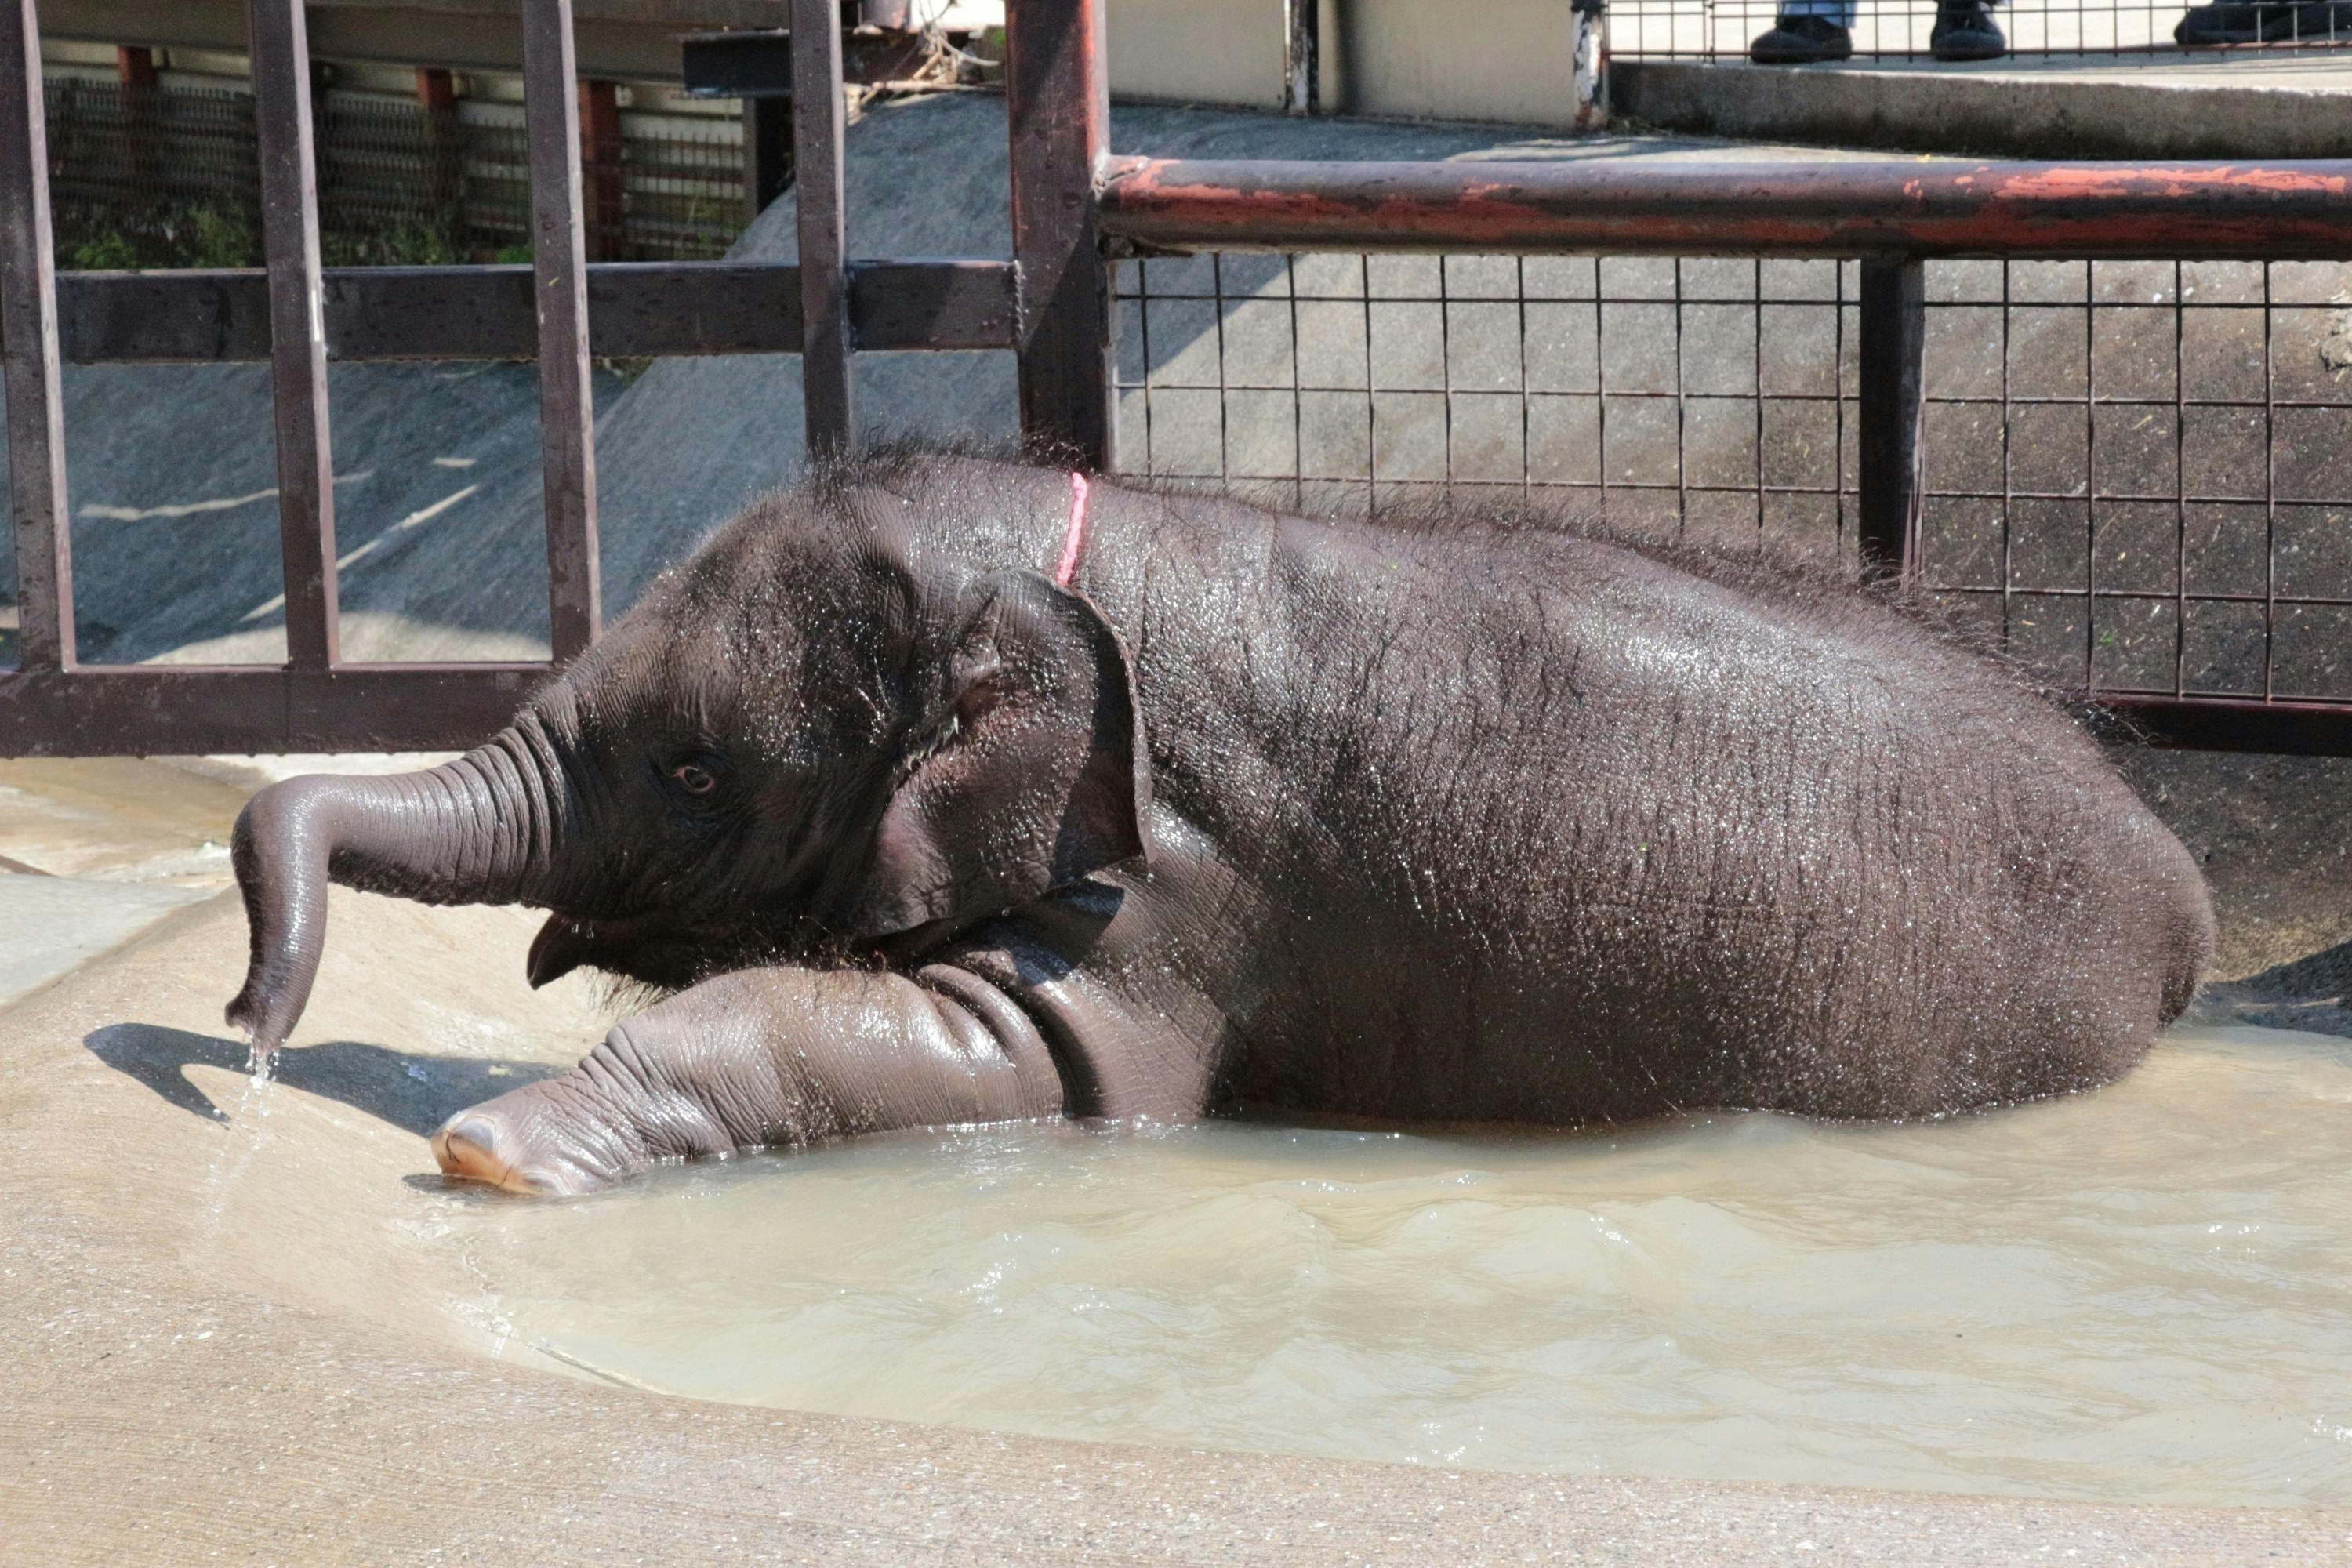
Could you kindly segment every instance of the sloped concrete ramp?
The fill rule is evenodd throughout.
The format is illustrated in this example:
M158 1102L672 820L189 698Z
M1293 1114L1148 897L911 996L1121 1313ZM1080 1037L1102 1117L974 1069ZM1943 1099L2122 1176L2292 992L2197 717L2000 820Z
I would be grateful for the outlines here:
M279 661L284 652L267 365L68 367L65 378L68 457L82 653L91 661ZM530 365L348 363L331 369L344 647L352 659L543 658L546 636L535 374ZM627 380L605 368L596 384L602 559L608 617L631 604L653 576L757 494L803 471L803 412L794 356L659 360ZM853 255L1008 258L1006 146L1002 98L970 92L877 104L849 130L846 159ZM1550 139L1492 128L1293 120L1222 110L1121 106L1113 121L1116 146L1184 155L1351 158L1720 156L1725 144L1657 138ZM1013 370L1009 353L866 354L857 361L859 405L869 433L1010 438L1016 433ZM734 250L738 257L789 259L796 254L794 204L789 195L757 220ZM14 595L13 574L0 577L0 602Z

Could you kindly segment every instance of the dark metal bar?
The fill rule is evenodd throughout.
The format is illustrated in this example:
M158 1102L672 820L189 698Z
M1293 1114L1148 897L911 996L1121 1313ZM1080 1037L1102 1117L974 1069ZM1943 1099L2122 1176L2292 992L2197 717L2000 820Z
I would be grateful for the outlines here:
M530 141L533 221L533 253L551 647L558 663L570 658L589 646L599 630L600 594L589 332L584 266L581 145L571 0L525 0L523 16L527 133Z
M2098 693L2095 703L2126 721L2139 743L2167 748L2250 752L2303 755L2352 756L2352 703L2269 701L2256 700Z
M260 666L146 666L0 673L0 757L130 755L202 752L259 752L462 749L494 732L555 669L551 664L347 665L323 672ZM2352 704L2103 693L2095 701L2126 721L2131 739L2157 746L2315 755L2352 755Z
M454 74L444 68L418 68L415 72L416 100L423 111L429 202L434 223L451 235L460 228L464 183L464 143L457 114ZM329 348L332 358L331 332Z
M2277 610L2278 544L2277 447L2278 422L2274 405L2276 360L2274 339L2276 321L2273 295L2273 269L2266 261L2263 267L2261 307L2263 384L2264 405L2262 431L2263 460L2263 508L2264 610L2263 614L2263 693L2266 699L2275 695L2279 626Z
M40 47L35 0L16 0L13 17L0 28L0 318L5 318L7 347L0 356L0 382L5 384L10 499L19 602L19 665L29 672L70 668L76 654L59 377L58 341Z
M2185 266L2176 260L2170 267L2172 416L2172 501L2175 528L2173 571L2174 584L2174 694L2185 695L2187 681L2189 561L2189 542L2190 521L2186 444L2189 427L2188 374L2184 310L2187 281ZM2007 590L2007 561L2003 561L2004 594ZM2272 368L2265 366L2265 381L2269 380Z
M744 26L719 33L688 34L678 40L680 72L688 95L705 98L793 97L793 69L790 32L782 29ZM927 43L920 31L896 28L877 31L863 29L840 40L843 79L847 82L867 84L905 80L917 74L926 59ZM777 0L759 0L772 15Z
M791 34L779 28L748 28L712 33L688 33L679 39L681 77L688 91L693 96L719 98L768 96L788 98L792 69Z
M1908 575L1915 562L1923 489L1924 358L1926 315L1923 263L1914 259L1865 258L1861 261L1859 293L1859 483L1857 542L1864 572L1896 576Z
M2099 528L2102 471L2095 405L2098 401L2096 335L2096 292L2089 263L2082 266L2081 350L2084 373L2084 401L2079 406L2084 441L2084 492L2082 500L2084 607L2084 683L2087 689L2100 685ZM2271 362L2265 356L2265 379Z
M1164 249L1582 251L1617 254L2009 256L2087 258L2338 258L2352 253L2352 160L2157 165L1879 161L1814 164L1567 163L1367 163L1127 159L1107 167L1099 192L1101 232L1128 245ZM1031 7L1053 12L1076 0L1033 0ZM1016 130L1015 194L1019 201L1021 136Z
M2000 300L1999 358L2001 412L1997 421L2000 448L2000 634L2002 647L2011 646L2017 627L2016 517L2015 453L2011 440L2009 410L2012 397L2015 268L2004 261L2000 267Z
M552 672L552 666L536 664L408 665L311 670L274 667L124 667L0 674L0 757L464 749L493 733Z
M839 5L833 0L793 0L792 21L795 44L792 50L793 153L803 333L802 361L806 448L811 458L851 449L855 437L844 195L845 123Z
M855 345L860 352L1010 348L1017 342L1017 273L1012 265L992 261L891 261L849 262L849 310Z
M1286 51L1283 108L1290 116L1312 116L1319 112L1320 0L1284 0Z
M587 241L586 257L595 261L625 259L625 221L622 136L616 82L593 79L578 82L580 130L584 201L583 227Z
M1093 0L1009 0L1005 73L1013 255L1020 273L1019 395L1023 433L1035 446L1060 449L1069 460L1100 470L1116 467L1110 392L1108 270L1100 246L1098 181L1107 159L1108 109L1099 4Z
M324 307L330 360L531 360L539 353L532 268L519 266L329 269L324 275ZM762 262L599 263L586 268L592 352L600 356L799 353L802 345L799 270L791 264ZM75 363L258 362L269 356L267 289L259 271L67 273L58 279L63 358ZM1014 343L1014 273L1007 262L898 260L850 263L849 313L859 352L1008 349Z
M153 91L159 84L152 48L139 46L118 46L117 50L117 79L122 87L138 91Z
M124 167L135 191L155 190L163 174L160 84L152 48L123 45L116 48L117 79L122 90Z
M758 95L742 100L747 221L754 220L788 189L791 180L791 141L789 100Z
M321 669L336 661L339 649L335 526L309 50L304 0L250 0L249 25L268 278L277 464L288 657L297 668Z

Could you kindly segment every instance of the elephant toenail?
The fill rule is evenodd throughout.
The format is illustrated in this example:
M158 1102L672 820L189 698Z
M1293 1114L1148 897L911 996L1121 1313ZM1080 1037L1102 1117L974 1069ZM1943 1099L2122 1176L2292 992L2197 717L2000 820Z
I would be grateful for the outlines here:
M445 1174L504 1185L509 1174L509 1163L498 1152L499 1134L495 1122L478 1115L461 1115L445 1125L431 1140L431 1150Z

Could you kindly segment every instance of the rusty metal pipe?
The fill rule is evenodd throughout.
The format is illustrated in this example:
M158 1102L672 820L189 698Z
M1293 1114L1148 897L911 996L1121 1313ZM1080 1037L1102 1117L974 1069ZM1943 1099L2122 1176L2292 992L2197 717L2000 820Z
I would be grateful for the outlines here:
M1803 165L1586 159L1558 162L1349 163L1119 158L1108 164L1099 191L1102 232L1136 248L1160 250L1582 252L1666 255L1989 257L2093 258L2340 258L2352 255L2352 160L2143 164L1870 160Z

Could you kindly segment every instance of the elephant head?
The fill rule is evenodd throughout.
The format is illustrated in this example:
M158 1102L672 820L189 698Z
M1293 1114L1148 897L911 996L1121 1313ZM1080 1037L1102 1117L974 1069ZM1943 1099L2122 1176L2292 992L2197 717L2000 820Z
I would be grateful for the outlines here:
M1132 677L1119 638L1092 602L1027 568L972 566L948 545L819 491L769 499L722 531L487 742L443 766L394 777L302 776L261 791L238 818L233 857L250 922L251 966L227 1015L265 1060L297 1022L319 969L329 881L436 903L519 902L551 910L528 959L534 985L584 964L666 989L754 963L915 948L1141 852L1150 780Z

